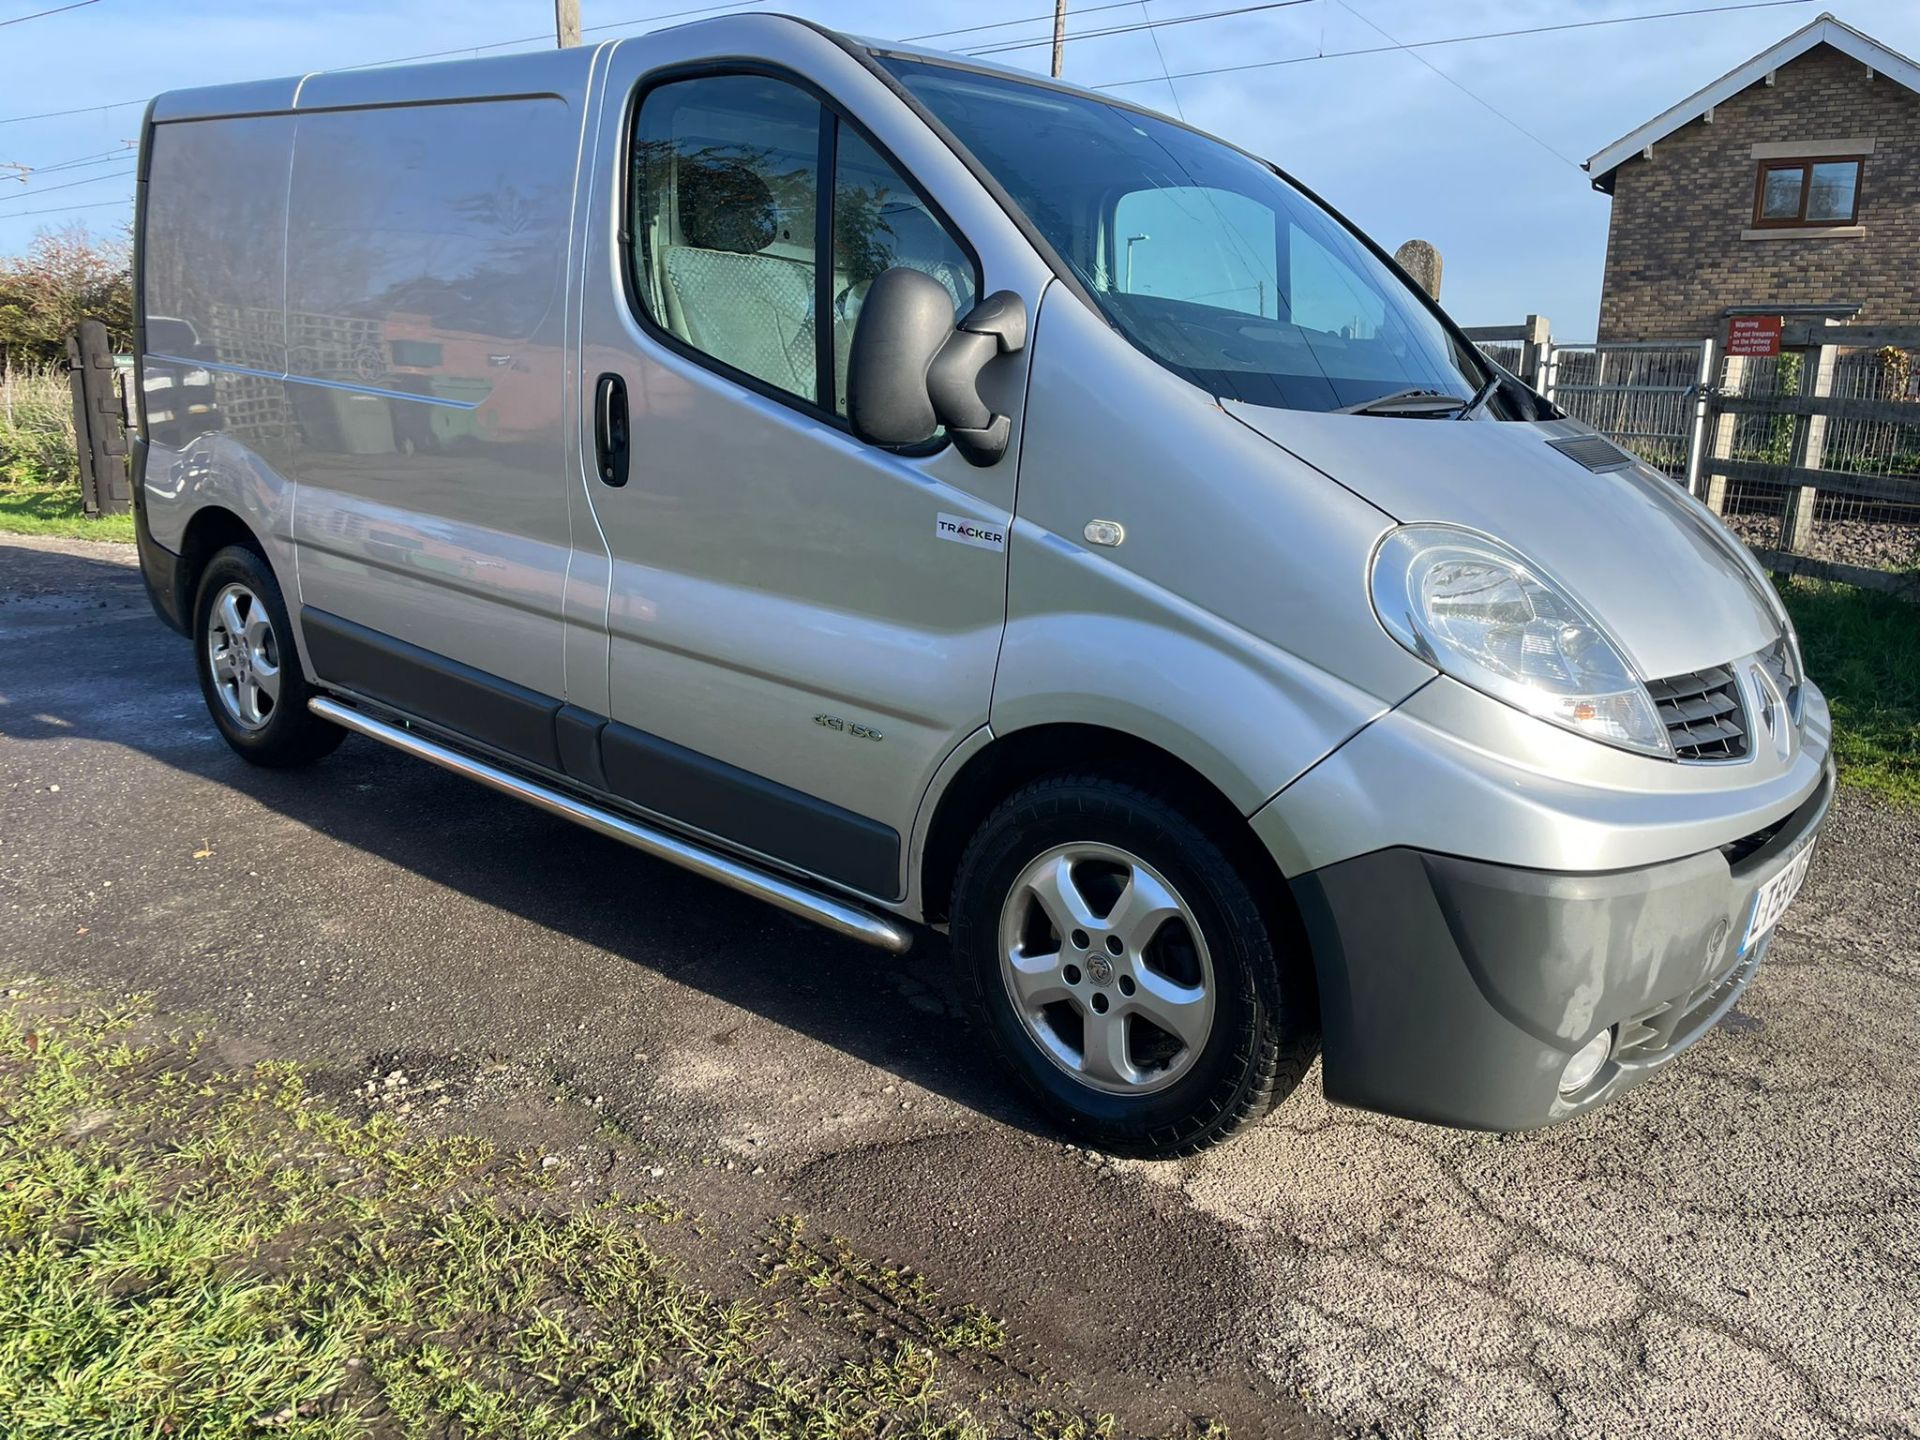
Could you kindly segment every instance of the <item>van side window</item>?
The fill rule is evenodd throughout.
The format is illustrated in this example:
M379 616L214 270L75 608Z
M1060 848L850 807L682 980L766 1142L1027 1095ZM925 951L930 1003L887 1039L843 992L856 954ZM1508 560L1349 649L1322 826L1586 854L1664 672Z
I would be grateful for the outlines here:
M976 263L910 183L857 129L797 86L768 76L742 74L669 81L645 92L635 122L631 156L632 275L647 316L666 334L720 363L823 410L846 416L845 384L853 331L872 280L892 266L911 266L941 281L960 315L973 307L980 286Z
M816 235L822 106L796 87L762 76L732 75L692 79L660 86L646 95L637 118L631 162L636 287L652 319L668 333L718 361L809 402L818 402Z
M837 133L834 190L834 285L832 307L836 411L845 416L847 364L855 324L871 281L888 268L906 266L930 275L948 289L958 318L973 307L977 290L972 261L897 171L851 126L840 125Z

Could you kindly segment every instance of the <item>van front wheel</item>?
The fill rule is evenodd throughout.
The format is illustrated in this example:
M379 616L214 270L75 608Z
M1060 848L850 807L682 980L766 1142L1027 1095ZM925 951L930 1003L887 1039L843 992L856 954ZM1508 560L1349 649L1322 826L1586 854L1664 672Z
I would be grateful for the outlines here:
M959 868L951 913L953 943L978 1024L1015 1075L1057 1121L1087 1143L1116 1153L1161 1158L1190 1153L1220 1141L1263 1115L1295 1088L1315 1052L1314 1006L1306 958L1289 935L1279 936L1239 869L1195 821L1158 795L1098 777L1040 781L1009 798L982 824Z

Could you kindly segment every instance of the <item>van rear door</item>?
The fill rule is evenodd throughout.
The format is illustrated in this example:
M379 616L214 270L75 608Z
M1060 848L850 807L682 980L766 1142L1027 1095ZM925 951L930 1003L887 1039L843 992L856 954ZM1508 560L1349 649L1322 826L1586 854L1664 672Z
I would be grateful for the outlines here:
M724 43L718 26L624 42L613 51L599 120L582 313L582 476L609 553L610 717L600 744L607 787L634 803L831 881L890 900L904 892L906 838L936 768L968 734L985 726L1004 621L1007 552L1023 373L1006 376L1015 443L999 465L976 469L944 442L903 454L862 444L845 423L846 352L867 285L893 264L918 267L945 285L959 313L992 288L1016 288L1035 308L1045 272L1006 240L1006 218L994 210L985 243L955 216L986 197L904 104L835 42L793 21L754 18L726 26L755 60L709 59L692 46ZM623 474L599 471L610 403L622 408L628 439ZM964 183L942 193L916 173L915 157Z

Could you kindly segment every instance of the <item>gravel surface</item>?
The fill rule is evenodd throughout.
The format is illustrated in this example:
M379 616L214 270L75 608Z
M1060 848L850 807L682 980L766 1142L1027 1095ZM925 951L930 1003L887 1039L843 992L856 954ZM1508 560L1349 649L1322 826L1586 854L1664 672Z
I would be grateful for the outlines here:
M1801 552L1811 558L1881 570L1909 570L1920 566L1920 525L1858 520L1816 519L1809 540ZM1779 547L1781 527L1780 515L1748 513L1723 517L1736 534L1749 545L1773 550Z
M1182 1164L1115 1163L1062 1146L1015 1101L963 1029L938 936L893 961L359 739L306 773L262 773L231 756L203 714L186 645L152 618L124 547L0 540L0 971L114 990L150 990L168 1011L208 1016L241 1052L306 1059L324 1085L569 1156L592 1148L692 1202L746 1253L769 1215L792 1211L1006 1319L1030 1368L1124 1400L1123 1433L1160 1431L1192 1414L1217 1415L1244 1437L1917 1437L1920 1418L1920 821L1842 793L1810 880L1758 980L1723 1026L1665 1074L1595 1115L1536 1136L1453 1133L1331 1108L1308 1085L1266 1125L1239 1142Z

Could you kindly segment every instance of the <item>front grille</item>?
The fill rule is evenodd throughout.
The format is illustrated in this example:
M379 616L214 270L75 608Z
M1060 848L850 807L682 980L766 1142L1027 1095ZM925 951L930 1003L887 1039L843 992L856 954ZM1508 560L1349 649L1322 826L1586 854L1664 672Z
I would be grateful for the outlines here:
M1729 667L1713 667L1706 670L1649 682L1647 688L1670 738L1676 757L1683 760L1730 760L1744 758L1748 751L1743 711L1735 675Z
M1719 847L1730 867L1737 867L1748 858L1760 850L1782 831L1794 816L1789 815L1762 829Z

